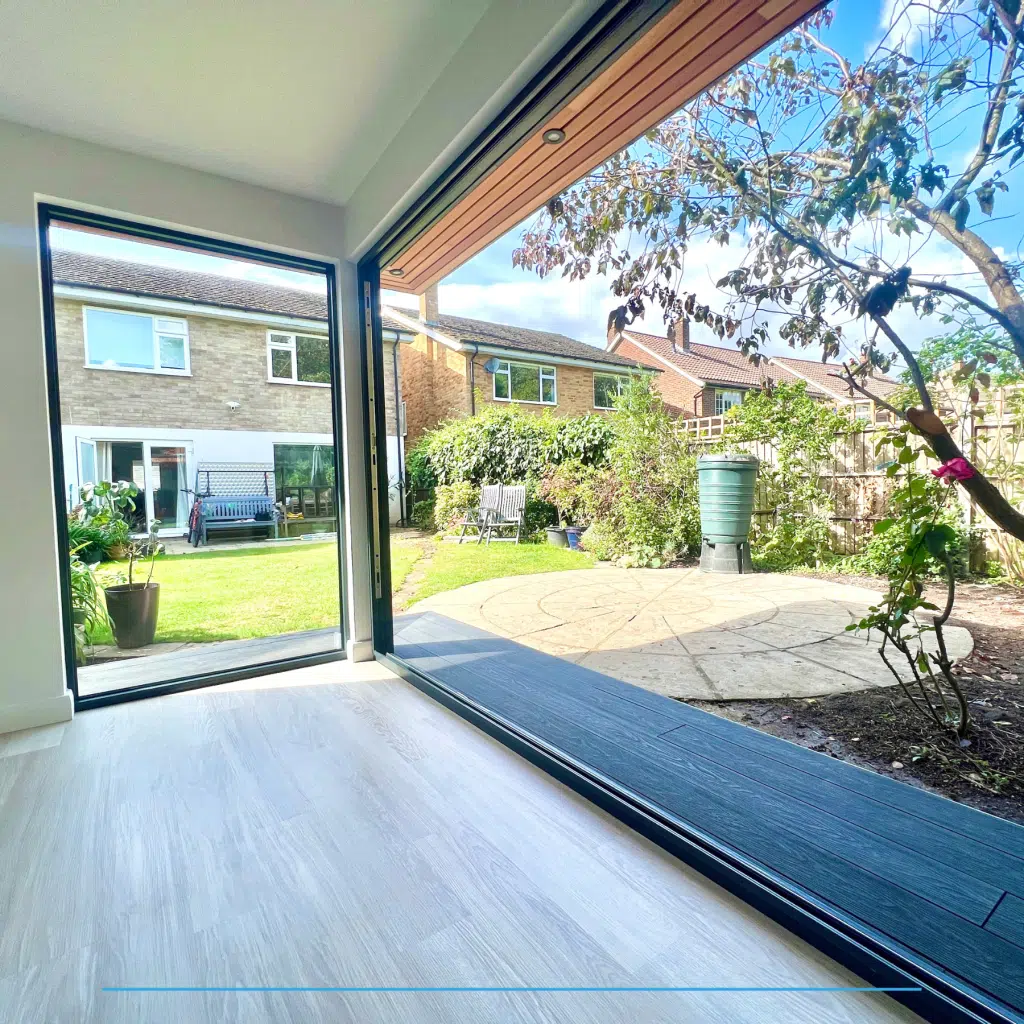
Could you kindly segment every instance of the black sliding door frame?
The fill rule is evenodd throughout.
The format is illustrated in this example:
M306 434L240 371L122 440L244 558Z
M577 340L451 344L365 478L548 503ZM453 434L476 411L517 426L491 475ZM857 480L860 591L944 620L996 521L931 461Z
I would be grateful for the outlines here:
M61 622L67 684L73 695L75 711L259 676L343 659L348 638L346 613L348 606L345 537L345 509L343 475L345 437L342 424L340 344L336 312L337 280L333 264L189 232L159 227L63 205L39 203L37 208L41 279L43 291L44 341L60 579ZM142 241L170 244L228 258L238 258L287 269L323 274L327 282L328 346L331 369L331 422L334 441L334 500L337 513L338 588L340 613L338 650L282 659L87 695L80 694L74 641L69 560L67 492L64 464L50 234L51 225L64 225L111 232Z
M918 960L904 955L856 919L824 904L713 838L670 816L649 801L534 736L520 726L395 655L391 598L386 465L367 442L365 466L371 533L367 540L370 550L374 648L379 659L413 685L803 939L877 986L907 988L891 995L926 1019L938 1022L1005 1021L1010 1018ZM474 188L602 70L675 5L675 0L608 0L549 63L422 194L403 218L382 236L359 265L365 424L368 439L384 436L383 342L380 317L381 268L396 261L404 250Z

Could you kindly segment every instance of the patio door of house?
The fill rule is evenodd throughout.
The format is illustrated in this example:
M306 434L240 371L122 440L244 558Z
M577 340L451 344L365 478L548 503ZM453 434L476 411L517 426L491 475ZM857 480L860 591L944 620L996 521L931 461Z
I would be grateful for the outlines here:
M148 522L159 521L159 532L170 534L180 534L186 531L191 503L189 472L193 451L192 446L149 442L145 446L147 512Z
M98 479L114 481L131 480L139 489L139 498L133 523L133 533L144 533L155 519L159 522L158 532L165 535L178 535L186 532L191 504L191 476L193 472L193 444L170 441L108 440L96 441L79 439L79 479L82 487Z

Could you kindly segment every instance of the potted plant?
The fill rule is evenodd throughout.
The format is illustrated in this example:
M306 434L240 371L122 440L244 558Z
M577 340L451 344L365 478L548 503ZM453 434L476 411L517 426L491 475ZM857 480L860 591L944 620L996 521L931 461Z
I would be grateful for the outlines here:
M154 643L158 615L160 584L152 581L156 557L161 549L156 536L160 520L153 520L149 535L146 541L134 540L127 545L128 561L127 580L122 574L118 574L119 582L104 588L107 611L117 647L125 649L137 648ZM145 582L135 581L136 564L144 557L149 557L149 570Z
M585 528L578 523L578 511L581 505L583 483L588 471L580 462L569 461L553 467L546 472L538 489L538 495L555 506L558 525L546 527L548 543L560 547L579 548L579 538Z

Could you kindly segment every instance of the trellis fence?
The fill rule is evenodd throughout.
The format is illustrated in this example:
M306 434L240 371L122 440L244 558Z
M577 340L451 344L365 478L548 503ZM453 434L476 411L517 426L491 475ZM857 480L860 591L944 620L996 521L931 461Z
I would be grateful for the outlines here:
M899 477L887 477L884 467L899 454L888 444L876 452L875 446L886 425L866 425L863 429L835 440L828 459L817 467L820 485L833 500L832 529L835 552L850 555L862 549L877 521L886 518L889 498L898 485ZM1024 498L1024 429L1019 422L1015 424L1008 410L1008 395L1000 390L987 405L985 418L961 417L957 439L964 453L1019 507ZM1019 572L1023 546L1011 545L961 487L956 490L967 520L978 540L976 559L992 558ZM709 446L721 443L726 418L719 416L687 420L685 428L695 443ZM767 442L744 442L735 447L751 452L768 465L777 465L777 451ZM754 517L763 523L774 518L764 486L758 485ZM922 472L935 463L922 457L917 469Z

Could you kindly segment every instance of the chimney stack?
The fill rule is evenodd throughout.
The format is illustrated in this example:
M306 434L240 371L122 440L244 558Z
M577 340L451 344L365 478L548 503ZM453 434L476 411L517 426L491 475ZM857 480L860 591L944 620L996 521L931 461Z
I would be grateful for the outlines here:
M429 326L439 326L438 316L439 312L438 289L437 284L431 284L419 298L419 319Z
M673 352L689 352L690 348L689 333L689 320L683 319L669 324L667 333L668 339L671 345Z

